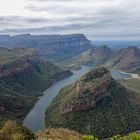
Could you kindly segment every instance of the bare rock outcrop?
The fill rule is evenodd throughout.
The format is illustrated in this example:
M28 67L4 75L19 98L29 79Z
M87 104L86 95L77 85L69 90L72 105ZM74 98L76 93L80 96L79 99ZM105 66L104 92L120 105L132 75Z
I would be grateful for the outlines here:
M78 80L75 84L74 87L74 93L72 97L71 97L67 100L62 103L61 107L61 111L62 115L63 113L74 112L86 110L94 108L96 108L96 103L103 99L104 97L109 96L109 93L107 91L112 79L110 74L108 70L104 68L99 68L98 70L96 69L89 72Z

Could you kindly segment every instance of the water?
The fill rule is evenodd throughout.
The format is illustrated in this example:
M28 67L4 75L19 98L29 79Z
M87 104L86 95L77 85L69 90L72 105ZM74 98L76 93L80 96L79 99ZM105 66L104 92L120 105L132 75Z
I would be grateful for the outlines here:
M122 79L131 78L131 75L126 73L122 73L116 70L111 69L109 70L113 78L116 80Z
M68 78L55 83L55 84L51 86L51 87L44 91L44 94L38 101L32 109L28 114L25 119L24 121L24 125L33 131L37 131L41 130L45 128L44 124L45 112L46 109L53 99L59 92L61 88L74 82L84 74L89 71L89 70L94 67L88 66L82 66L82 68L78 70L73 71L74 74ZM118 71L114 70L110 70L111 73L113 78L116 79L130 78L130 75L128 74L121 73Z

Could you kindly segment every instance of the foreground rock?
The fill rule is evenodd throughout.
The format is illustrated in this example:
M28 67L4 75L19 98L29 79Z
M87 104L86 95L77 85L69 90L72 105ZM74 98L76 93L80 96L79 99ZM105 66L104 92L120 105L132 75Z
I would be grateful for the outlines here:
M137 94L127 89L118 83L118 82L111 78L109 71L104 68L100 68L98 69L92 70L85 75L80 78L77 82L62 89L59 94L54 100L51 104L46 111L46 127L63 128L68 128L79 132L83 134L91 134L97 137L102 138L109 137L118 134L123 134L134 131L140 129L140 102L137 101L140 95Z
M96 108L97 101L98 102L105 97L108 96L108 93L106 92L108 89L112 79L110 73L105 69L103 68L96 71L92 71L88 73L76 82L74 87L75 89L75 95L74 95L66 101L65 101L61 107L61 113L73 112L85 110Z
M77 132L68 130L69 129L60 129L62 128L56 129L51 128L46 130L45 130L37 133L36 135L38 139L39 140L83 140L83 136Z

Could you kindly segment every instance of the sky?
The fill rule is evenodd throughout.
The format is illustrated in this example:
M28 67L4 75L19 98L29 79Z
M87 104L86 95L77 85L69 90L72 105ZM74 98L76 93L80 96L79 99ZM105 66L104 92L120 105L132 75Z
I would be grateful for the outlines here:
M96 40L140 40L140 0L0 0L0 34L11 34L11 35L28 33L35 34L67 34L82 33L86 35L89 39Z

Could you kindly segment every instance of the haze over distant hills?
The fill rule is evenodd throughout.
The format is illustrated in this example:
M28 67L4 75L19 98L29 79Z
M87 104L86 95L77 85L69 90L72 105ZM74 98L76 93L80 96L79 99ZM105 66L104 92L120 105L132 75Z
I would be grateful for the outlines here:
M93 64L97 66L103 65L104 66L108 68L110 68L124 71L133 73L137 73L140 74L140 48L133 46L123 48L115 50L115 51L107 46L103 45L104 46L96 47L95 47L84 52L76 56L69 59L65 60L61 63L62 66L66 66L68 69L68 67L77 65L78 68L80 64L89 65Z
M110 59L105 65L106 66L111 68L118 69L125 71L135 73L139 73L140 75L140 49L136 47L132 47L134 46L131 47L120 49L115 53L114 53Z
M13 36L5 35L1 35L0 38L0 47L12 48L13 47L18 47L33 48L38 50L42 58L46 59L53 61L57 61L71 57L76 55L92 47L91 42L82 34L64 35L34 35L26 34L22 34L20 35Z
M139 40L135 41L137 40L128 41L130 40L127 41L127 40L122 41L124 40L120 41L119 40L115 41L108 40L100 41L102 40L98 41L94 40L93 42L92 40L92 45L94 45L94 47L100 47L102 45L107 45L108 47L113 49L114 50L115 50L128 47L129 46L138 46L136 47L140 48L140 41Z

